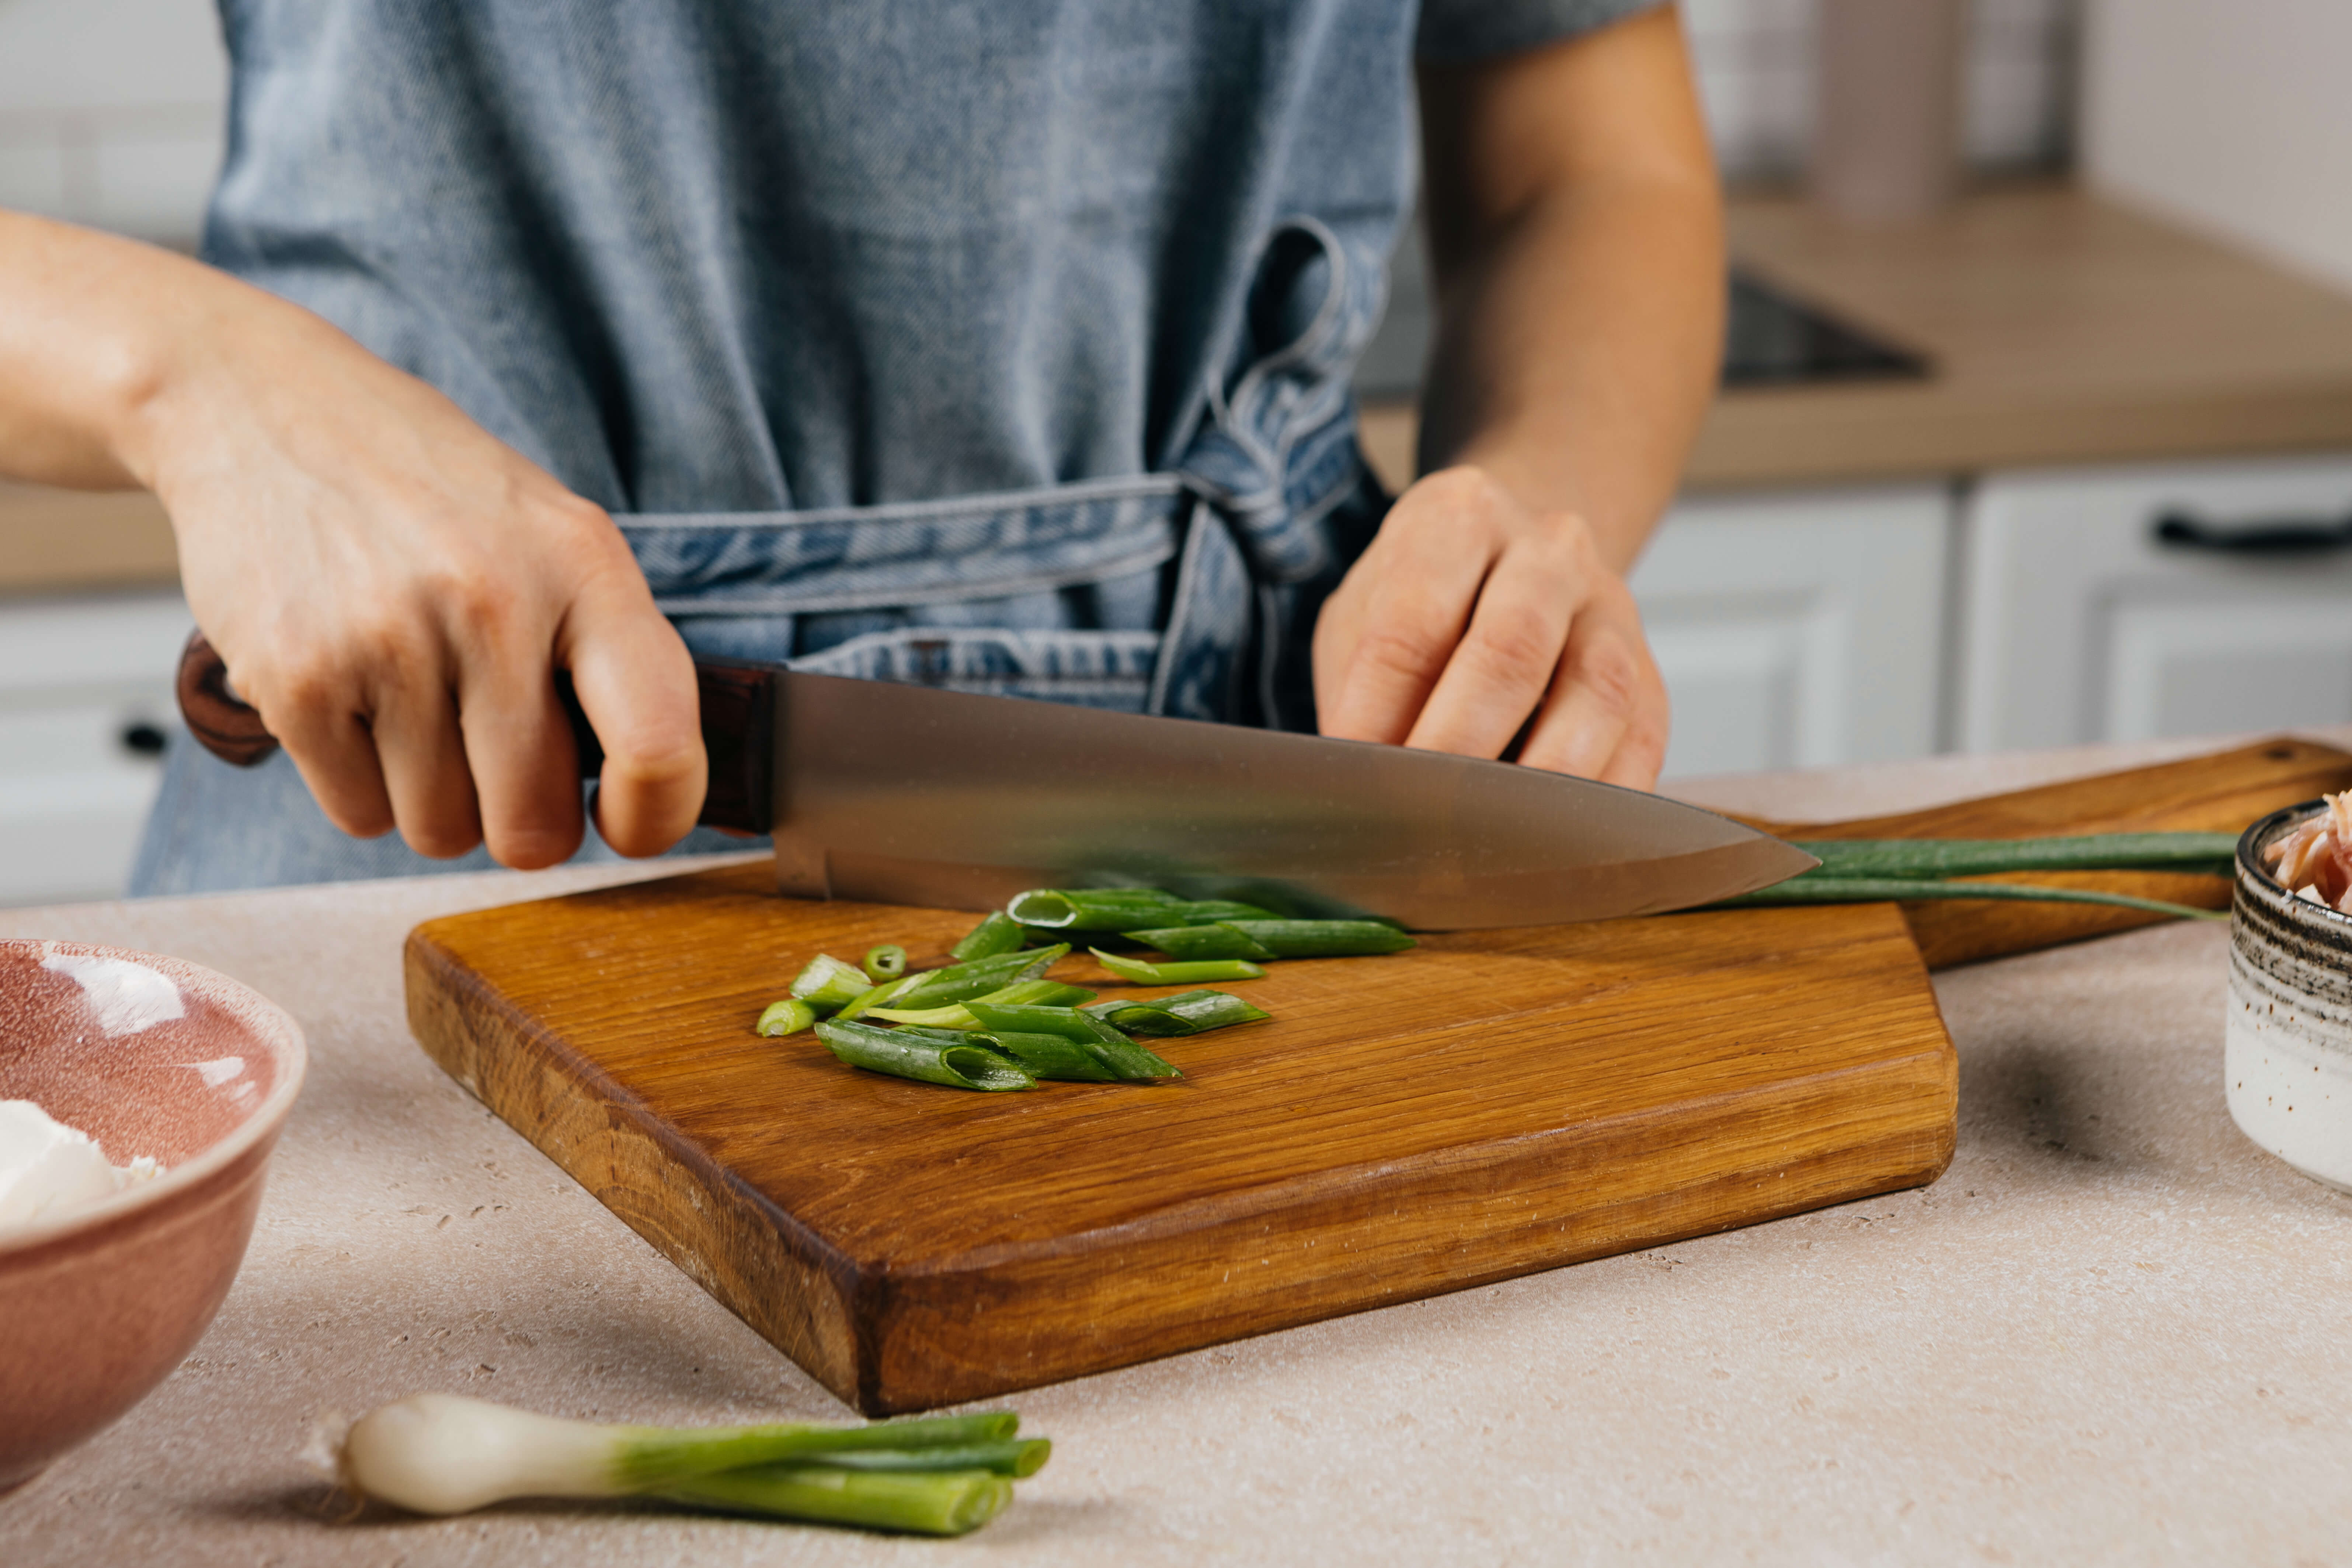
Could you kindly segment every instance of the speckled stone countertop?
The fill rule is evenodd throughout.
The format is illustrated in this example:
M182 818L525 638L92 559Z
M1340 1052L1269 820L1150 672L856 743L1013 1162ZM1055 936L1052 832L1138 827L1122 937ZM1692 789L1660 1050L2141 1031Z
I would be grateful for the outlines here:
M1197 1352L1026 1394L1014 1401L1057 1452L1008 1514L972 1538L943 1544L601 1506L527 1506L442 1522L352 1512L304 1457L317 1421L421 1389L454 1389L559 1413L637 1420L846 1419L849 1414L440 1074L407 1038L400 994L400 938L422 919L625 878L613 870L459 878L0 913L0 932L92 940L186 955L258 986L302 1021L314 1055L244 1270L209 1336L145 1405L0 1506L0 1563L671 1563L996 1562L1052 1564L1245 1563L2341 1563L2352 1544L2352 1201L2297 1176L2240 1136L2221 1104L2224 931L2179 926L1944 973L1937 985L1962 1063L1959 1147L1933 1187ZM2200 747L2170 746L1697 782L1682 794L1787 818L1898 809Z

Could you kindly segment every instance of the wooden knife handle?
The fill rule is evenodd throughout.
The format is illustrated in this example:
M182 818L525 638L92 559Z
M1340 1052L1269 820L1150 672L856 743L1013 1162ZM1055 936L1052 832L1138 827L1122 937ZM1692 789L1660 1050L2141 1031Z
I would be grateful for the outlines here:
M698 822L706 826L761 834L771 829L775 667L698 658L695 662L702 734L709 763L709 782ZM228 685L226 663L200 631L191 635L182 655L176 683L178 701L190 732L209 752L238 767L255 767L279 748L257 710L236 696ZM569 672L557 671L558 694L572 729L583 778L593 778L600 772L604 753L572 690Z

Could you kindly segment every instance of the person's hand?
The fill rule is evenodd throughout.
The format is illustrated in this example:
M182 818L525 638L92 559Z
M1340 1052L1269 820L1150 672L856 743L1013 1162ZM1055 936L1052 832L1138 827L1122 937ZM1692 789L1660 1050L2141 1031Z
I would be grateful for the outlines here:
M534 868L566 859L583 836L576 752L552 677L565 669L605 752L597 807L602 836L624 855L658 854L692 826L706 787L692 661L607 515L484 431L439 392L380 361L317 317L232 284L177 332L142 410L131 468L164 500L177 531L184 584L196 620L227 663L231 683L279 739L328 817L348 834L373 837L395 826L419 854L446 858L483 842L502 864Z
M1323 607L1313 638L1314 679L1322 733L1487 758L1502 757L1517 740L1517 759L1525 764L1646 790L1654 784L1667 742L1668 700L1626 584L1601 557L1589 527L1572 513L1536 513L1477 468L1458 467L1428 475L1398 498L1373 542Z

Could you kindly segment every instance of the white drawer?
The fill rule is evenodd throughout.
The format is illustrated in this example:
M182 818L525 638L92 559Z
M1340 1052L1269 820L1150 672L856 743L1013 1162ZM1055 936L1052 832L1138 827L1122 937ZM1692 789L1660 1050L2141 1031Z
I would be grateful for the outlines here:
M1963 749L1983 751L2352 721L2352 458L2331 458L1991 477L1978 489L1965 510L1958 735ZM2268 555L2213 547L2258 527L2297 529L2319 540L2344 524L2341 543ZM2189 539L2168 542L2162 533L2168 517L2188 524Z
M1675 710L1665 771L1668 776L1893 759L1926 754L1936 748L1951 501L1943 486L1911 486L1686 501L1669 513L1631 580Z

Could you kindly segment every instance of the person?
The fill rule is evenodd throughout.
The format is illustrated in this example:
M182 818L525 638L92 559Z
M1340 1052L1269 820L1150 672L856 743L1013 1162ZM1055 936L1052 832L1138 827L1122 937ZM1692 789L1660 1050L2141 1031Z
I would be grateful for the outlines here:
M594 821L608 853L653 855L689 833L704 788L691 652L1496 756L1648 788L1666 740L1666 700L1623 578L1665 500L1711 390L1724 307L1719 197L1675 9L1645 0L1274 0L1251 5L866 4L470 5L457 0L223 0L233 81L228 150L200 261L26 215L0 218L0 471L47 484L152 489L172 515L191 610L284 749L250 773L176 745L133 880L138 892L184 891L486 864L543 868L580 850L584 805L554 677L566 671L605 752ZM1421 478L1390 505L1358 453L1346 376L1380 313L1385 261L1412 202L1415 110L1440 324L1422 415Z

